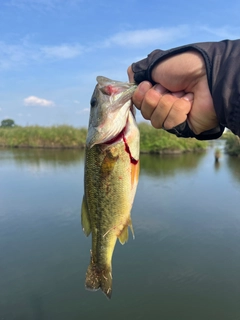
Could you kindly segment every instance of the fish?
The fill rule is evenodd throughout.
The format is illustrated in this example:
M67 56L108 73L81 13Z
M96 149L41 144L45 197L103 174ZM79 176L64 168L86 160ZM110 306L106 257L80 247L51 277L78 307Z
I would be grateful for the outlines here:
M128 228L130 228L134 239L134 235L131 218L131 211L137 187L139 174L139 153L140 137L135 118L135 108L132 103L131 98L137 86L136 84L112 80L102 76L98 76L96 85L90 103L91 104L87 138L86 138L84 184L84 192L81 211L81 221L83 230L87 237L92 233L92 247L90 253L90 263L87 270L85 284L86 289L94 291L101 289L106 296L110 299L112 294L112 257L117 239L123 244L128 241Z

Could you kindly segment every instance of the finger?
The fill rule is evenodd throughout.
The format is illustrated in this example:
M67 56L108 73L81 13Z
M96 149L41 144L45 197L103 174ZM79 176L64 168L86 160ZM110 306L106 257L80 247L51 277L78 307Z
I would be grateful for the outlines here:
M180 98L184 96L186 94L185 91L180 91L176 92L172 92L172 95L178 98Z
M152 114L157 106L162 97L167 91L168 90L159 84L156 84L156 85L147 91L142 102L141 107L141 112L144 118L148 120L151 118Z
M166 93L166 94L162 96L158 103L156 107L153 111L151 117L151 123L153 127L159 129L163 127L163 123L164 123L174 103L178 98L169 93Z
M127 70L127 72L129 80L130 83L134 83L134 74L132 70L132 68L130 65Z
M145 95L148 90L152 88L152 84L151 83L147 81L144 81L139 84L132 97L132 100L135 106L139 109L141 109L142 102L143 102Z
M179 99L175 100L164 122L164 128L167 130L171 129L182 123L186 120L189 113L191 109L193 101L193 93L189 93Z

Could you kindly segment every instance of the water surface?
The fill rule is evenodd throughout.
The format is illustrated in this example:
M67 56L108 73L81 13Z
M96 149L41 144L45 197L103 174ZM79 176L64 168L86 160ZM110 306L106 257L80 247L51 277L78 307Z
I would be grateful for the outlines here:
M117 244L113 258L113 294L110 302L100 291L94 293L85 290L84 285L85 272L89 262L90 238L86 238L82 231L80 223L80 210L83 191L84 154L77 150L0 150L0 319L16 320L89 319L131 319L198 320L202 319L221 320L240 320L240 310L240 160L223 155L218 166L214 165L214 146L205 153L170 156L141 155L141 171L138 189L132 212L135 240L130 239L126 245Z

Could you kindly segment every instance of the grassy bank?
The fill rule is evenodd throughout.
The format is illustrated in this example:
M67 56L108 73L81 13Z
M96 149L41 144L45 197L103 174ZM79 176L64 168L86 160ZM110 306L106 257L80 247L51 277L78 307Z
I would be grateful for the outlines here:
M170 134L163 130L157 130L152 127L146 123L140 123L139 126L141 138L140 143L140 148L141 152L152 153L157 153L161 154L168 153L177 153L193 151L198 151L203 150L208 146L207 142L199 141L195 139L191 139L179 138L172 134Z
M19 147L42 148L84 148L86 139L87 129L83 128L80 129L65 125L65 126L42 127L36 126L5 128L0 128L0 147ZM162 130L157 130L145 123L140 123L139 126L141 137L141 143L140 148L141 152L154 153L175 153L200 150L206 148L207 144L206 142L201 142L194 139L180 139Z
M60 126L44 127L34 126L6 128L0 128L0 147L14 147L47 148L83 148L85 144L87 129L83 128L79 129L65 125Z

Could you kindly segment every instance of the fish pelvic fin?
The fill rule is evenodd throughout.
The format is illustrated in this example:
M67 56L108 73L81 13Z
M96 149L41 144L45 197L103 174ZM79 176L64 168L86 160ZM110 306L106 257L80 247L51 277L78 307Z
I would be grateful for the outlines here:
M83 230L87 237L91 232L91 225L88 211L87 206L85 195L84 194L82 202L81 215L81 221Z
M125 225L121 232L118 236L118 238L120 242L122 245L126 243L128 240L128 235L129 235L128 231L128 227L130 227L133 237L133 239L135 238L133 228L131 219L130 219L127 225Z
M92 262L91 263L87 269L85 285L86 289L90 290L91 291L97 291L100 287L102 291L106 296L109 300L111 298L112 290L112 270L111 266L106 266L105 268L101 268Z

